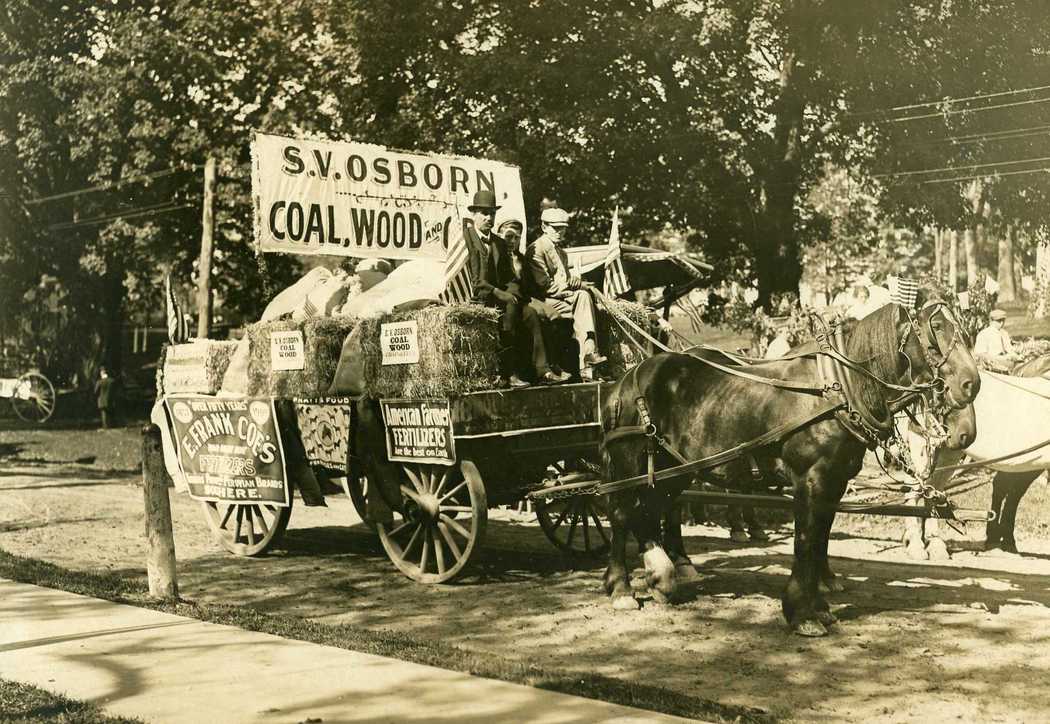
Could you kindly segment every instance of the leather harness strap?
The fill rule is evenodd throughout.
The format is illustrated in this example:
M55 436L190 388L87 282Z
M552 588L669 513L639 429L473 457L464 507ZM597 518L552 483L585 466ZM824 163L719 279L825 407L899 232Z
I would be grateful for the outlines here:
M789 432L809 424L825 416L839 408L839 404L826 401L805 415L778 425L756 438L710 456L694 461L688 461L661 438L657 441L667 452L680 461L679 465L621 480L599 484L596 494L606 494L616 492L647 483L652 487L656 482L698 473L718 466L743 456L751 450L773 443Z

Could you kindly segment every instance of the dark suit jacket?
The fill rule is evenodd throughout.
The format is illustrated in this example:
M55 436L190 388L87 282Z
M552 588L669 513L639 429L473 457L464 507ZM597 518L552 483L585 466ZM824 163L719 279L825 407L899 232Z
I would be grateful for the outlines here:
M464 225L464 235L469 250L468 270L474 290L475 299L486 304L500 304L493 293L496 288L509 293L517 299L521 299L522 295L520 284L512 263L512 252L507 248L503 239L494 233L490 235L487 243L480 238L473 225L468 220Z

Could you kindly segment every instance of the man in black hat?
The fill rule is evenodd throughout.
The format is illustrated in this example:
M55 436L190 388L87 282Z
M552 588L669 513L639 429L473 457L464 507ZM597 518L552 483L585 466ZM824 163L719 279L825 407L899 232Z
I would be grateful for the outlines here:
M468 208L471 217L464 221L464 233L469 253L468 266L476 302L501 309L500 324L501 347L500 376L496 386L506 384L513 388L529 386L519 373L524 365L518 353L518 338L523 330L530 341L533 370L539 383L564 382L564 377L554 374L548 366L539 315L528 304L514 269L513 256L515 249L507 247L503 237L491 232L498 207L493 191L479 190Z

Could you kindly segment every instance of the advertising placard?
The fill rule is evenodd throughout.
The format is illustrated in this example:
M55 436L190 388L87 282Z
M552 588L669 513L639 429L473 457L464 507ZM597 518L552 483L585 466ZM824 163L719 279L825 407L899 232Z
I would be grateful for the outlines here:
M218 502L254 502L283 506L290 504L284 453L276 421L276 414L272 398L221 399L198 395L176 395L165 398L177 450L179 467L188 483L189 493L194 499Z
M506 219L525 220L519 168L489 160L398 151L371 144L292 138L256 132L252 144L252 175L255 241L261 251L402 259L445 259L450 234L458 233L475 191L492 190L501 208L497 213L497 224Z
M381 401L382 412L386 434L387 456L390 461L433 463L450 465L455 463L456 457L449 400L402 399Z
M419 362L418 323L415 319L402 322L382 323L380 336L382 353L381 365L399 364L413 364Z
M275 331L270 333L271 347L271 369L276 371L299 370L304 369L305 363L304 341L301 330Z

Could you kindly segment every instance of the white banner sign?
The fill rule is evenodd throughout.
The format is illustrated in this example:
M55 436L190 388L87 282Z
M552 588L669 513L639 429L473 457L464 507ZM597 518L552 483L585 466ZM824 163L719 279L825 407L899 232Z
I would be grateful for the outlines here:
M252 143L255 240L261 251L402 259L444 259L450 233L457 233L475 192L488 189L495 193L498 206L496 225L507 219L525 220L519 168L501 163L471 158L408 153L368 144L297 139L257 133Z
M385 323L381 325L381 333L382 365L399 364L413 364L419 362L418 324L415 319L403 322Z
M302 370L305 362L304 343L301 331L271 332L271 369L275 371Z

